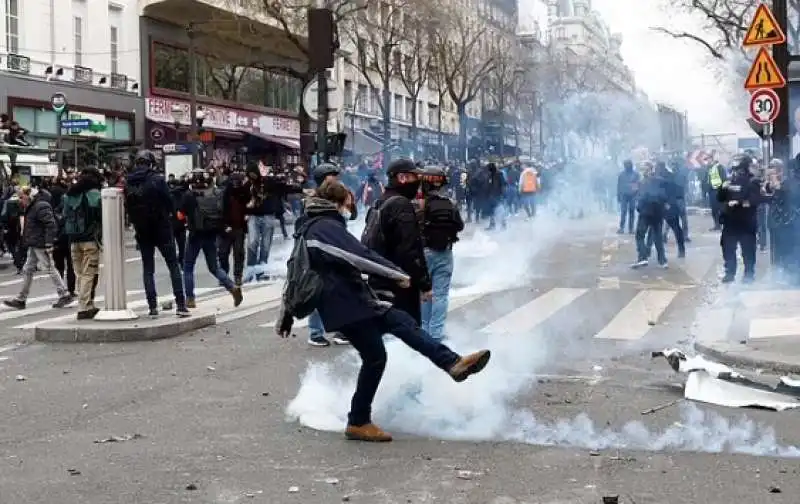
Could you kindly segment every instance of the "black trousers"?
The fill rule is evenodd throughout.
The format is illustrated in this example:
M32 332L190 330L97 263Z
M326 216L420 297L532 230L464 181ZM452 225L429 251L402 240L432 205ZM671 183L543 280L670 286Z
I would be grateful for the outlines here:
M362 362L357 381L356 389L352 398L348 421L350 425L359 426L371 423L371 407L386 366L387 355L383 339L383 334L392 334L411 348L427 358L440 369L447 371L458 361L459 356L448 347L430 337L407 313L391 307L387 312L374 318L358 322L341 328L341 331L359 354Z
M723 225L720 241L725 269L725 276L730 277L735 276L737 271L737 258L736 256L737 248L741 248L742 257L744 266L744 274L745 278L753 278L755 271L757 241L756 230L744 230Z
M186 227L182 225L178 226L173 225L173 234L175 242L177 246L177 258L179 264L183 264L185 255L187 235Z
M245 256L245 229L233 229L228 233L223 233L218 237L217 246L219 264L222 270L228 275L230 271L230 258L231 250L233 253L233 276L235 284L241 284L243 276Z
M68 291L71 294L75 294L76 283L76 279L73 267L69 244L59 244L53 248L53 260L55 268L66 282Z

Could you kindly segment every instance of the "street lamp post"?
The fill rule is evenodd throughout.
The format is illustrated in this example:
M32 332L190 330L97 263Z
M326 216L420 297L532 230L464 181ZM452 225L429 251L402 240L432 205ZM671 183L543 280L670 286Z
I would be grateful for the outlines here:
M197 95L198 91L197 86L197 60L195 38L195 28L193 23L189 23L187 27L187 35L189 40L188 55L189 60L190 98L190 138L192 142L197 142L198 138L197 113ZM193 151L193 168L197 168L198 156L197 158L196 147Z
M193 136L194 140L193 159L193 167L203 169L203 144L200 137L206 114L202 107L198 107L195 111L193 125L195 130Z

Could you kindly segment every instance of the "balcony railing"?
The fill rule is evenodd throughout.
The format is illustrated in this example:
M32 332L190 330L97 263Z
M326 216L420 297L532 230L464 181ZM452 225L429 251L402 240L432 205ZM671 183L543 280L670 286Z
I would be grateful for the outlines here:
M96 72L91 68L78 65L74 66L56 65L46 61L33 60L27 56L11 53L0 53L0 73L5 72L26 75L43 80L67 82L72 82L79 85L114 89L120 91L139 93L131 88L132 83L127 75L115 73L105 74Z

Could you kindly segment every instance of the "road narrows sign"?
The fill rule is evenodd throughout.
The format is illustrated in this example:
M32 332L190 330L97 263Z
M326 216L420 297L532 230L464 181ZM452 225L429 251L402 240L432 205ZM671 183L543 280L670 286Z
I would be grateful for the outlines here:
M771 89L759 89L752 94L749 108L751 118L760 125L769 124L775 121L780 111L781 104L777 93Z
M784 77L767 48L762 47L759 51L752 65L745 82L745 89L752 90L766 88L781 88L786 86L786 81Z
M786 42L786 37L775 17L767 5L762 3L758 7L742 44L745 47L772 45L782 44Z

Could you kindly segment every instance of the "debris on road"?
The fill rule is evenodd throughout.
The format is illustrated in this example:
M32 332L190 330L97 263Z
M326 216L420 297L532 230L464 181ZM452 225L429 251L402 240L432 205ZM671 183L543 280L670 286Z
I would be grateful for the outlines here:
M76 469L70 468L71 469L67 469L67 473L71 476L77 476L82 474L81 471L80 471Z
M688 375L684 388L684 399L733 408L751 407L781 411L800 407L800 382L783 376L777 385L773 386L753 380L725 365L707 359L700 355L689 357L681 350L675 348L652 353L651 358L664 357L675 372Z
M191 483L184 488L188 491L194 491L198 490L197 484Z
M331 477L325 479L324 482L331 485L336 485L340 482L338 478Z
M769 489L769 493L778 494L778 493L782 493L782 491L779 487L775 486L771 486Z
M216 371L216 368L212 366L207 366L206 370L211 372Z
M480 477L483 473L466 470L459 470L457 473L456 477L459 479L466 480L471 480L476 477Z
M288 490L288 493L298 493L299 491L299 487L295 486L290 486Z
M603 504L619 504L619 498L618 494L613 496L603 496L602 499Z
M133 434L128 434L121 436L110 436L106 438L100 439L94 441L95 444L110 443L123 442L138 439L145 437L140 434L135 433Z
M640 413L643 415L646 415L654 413L662 410L672 406L679 403L679 402L683 401L683 397L678 399L674 400L646 410L644 410Z
M19 382L24 381L28 380L27 379L25 376L20 374L21 375L16 375L15 380Z

